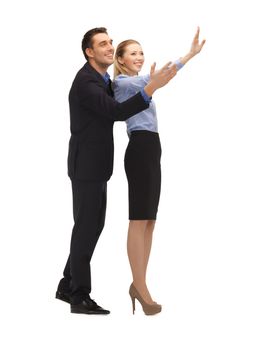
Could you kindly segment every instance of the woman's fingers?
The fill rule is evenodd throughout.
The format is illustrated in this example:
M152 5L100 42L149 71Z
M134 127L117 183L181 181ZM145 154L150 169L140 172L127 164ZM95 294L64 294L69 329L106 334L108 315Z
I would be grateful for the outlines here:
M200 31L200 27L198 25L196 33L194 37L194 41L198 40Z
M155 71L156 63L154 62L151 66L150 72L150 76L152 76L152 75Z

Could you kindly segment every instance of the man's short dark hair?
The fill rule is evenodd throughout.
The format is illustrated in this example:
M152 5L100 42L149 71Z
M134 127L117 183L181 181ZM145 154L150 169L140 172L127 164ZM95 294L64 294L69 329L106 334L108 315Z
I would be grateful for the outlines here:
M82 41L82 50L84 55L87 61L88 59L88 57L85 51L87 47L88 48L92 48L93 36L100 33L106 33L107 35L107 29L104 27L97 27L99 28L94 28L85 33L85 34Z

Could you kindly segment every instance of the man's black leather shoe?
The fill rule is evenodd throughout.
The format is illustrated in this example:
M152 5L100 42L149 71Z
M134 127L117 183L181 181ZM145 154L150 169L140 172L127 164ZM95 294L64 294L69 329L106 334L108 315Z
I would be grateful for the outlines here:
M56 294L56 298L65 302L70 303L70 297L69 293L65 292L57 291Z
M86 314L102 315L106 315L110 313L110 311L108 310L106 310L101 307L93 300L89 297L86 297L81 303L77 304L71 304L71 313Z

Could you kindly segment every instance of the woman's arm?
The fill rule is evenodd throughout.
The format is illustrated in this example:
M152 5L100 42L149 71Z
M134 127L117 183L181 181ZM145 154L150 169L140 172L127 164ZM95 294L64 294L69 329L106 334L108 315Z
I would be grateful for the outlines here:
M192 58L200 52L206 41L205 38L199 45L199 37L200 29L198 26L197 31L192 42L192 44L189 52L184 56L179 59L179 60L183 66L184 65Z

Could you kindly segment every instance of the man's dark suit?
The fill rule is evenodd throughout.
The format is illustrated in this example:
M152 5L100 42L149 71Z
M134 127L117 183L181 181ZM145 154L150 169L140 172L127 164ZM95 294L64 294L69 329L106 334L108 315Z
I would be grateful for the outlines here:
M91 291L90 261L96 244L104 225L105 219L107 182L112 175L114 147L113 140L113 125L115 121L123 121L135 114L149 107L140 93L120 104L114 100L110 84L106 83L103 77L87 62L82 69L76 75L69 94L71 134L68 157L68 174L72 181L74 226L72 233L70 253L64 272L64 278L60 281L58 289L67 292L71 291L71 303L80 303L84 295L88 295Z

